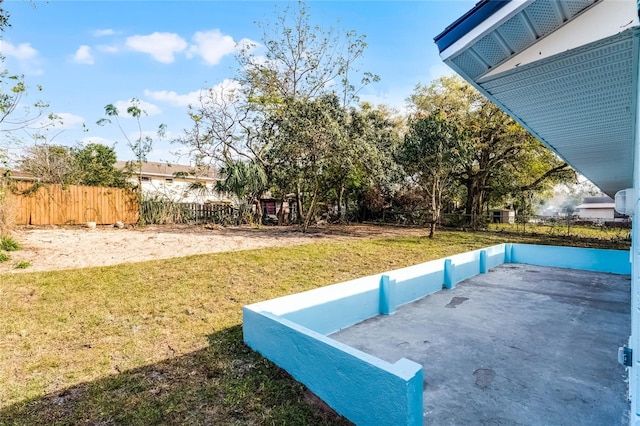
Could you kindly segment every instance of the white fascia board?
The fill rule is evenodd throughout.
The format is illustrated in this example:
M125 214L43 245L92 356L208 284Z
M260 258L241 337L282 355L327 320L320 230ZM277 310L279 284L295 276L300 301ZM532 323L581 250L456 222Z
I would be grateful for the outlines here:
M501 8L487 19L470 31L464 36L440 53L440 57L444 61L469 47L479 39L492 31L507 20L536 0L513 0Z
M531 46L511 58L486 74L482 76L482 80L505 71L530 63L612 36L635 26L639 26L638 12L636 0L602 0L594 5L554 32L539 40Z

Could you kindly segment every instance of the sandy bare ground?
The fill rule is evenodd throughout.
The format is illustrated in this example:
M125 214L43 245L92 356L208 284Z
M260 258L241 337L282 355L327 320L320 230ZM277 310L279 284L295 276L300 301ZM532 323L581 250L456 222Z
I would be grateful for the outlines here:
M346 226L328 226L314 228L305 234L292 227L225 227L183 226L153 226L131 229L119 229L111 227L100 227L92 229L78 227L32 228L18 228L12 236L22 245L22 250L9 253L10 261L0 263L0 273L11 273L45 271L101 266L210 253L302 244L320 241L386 237L409 235L426 235L424 230L356 225ZM31 263L27 269L16 269L15 265L22 261Z

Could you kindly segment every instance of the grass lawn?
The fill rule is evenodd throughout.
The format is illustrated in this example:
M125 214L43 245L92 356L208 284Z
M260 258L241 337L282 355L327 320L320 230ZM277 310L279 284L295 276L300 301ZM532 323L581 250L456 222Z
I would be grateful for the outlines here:
M631 229L621 228L612 228L604 226L595 226L575 225L567 226L567 223L561 221L554 224L538 224L534 223L518 224L488 224L489 230L514 233L535 234L563 237L561 236L568 236L578 238L589 238L614 241L624 241L630 238Z
M375 239L312 244L292 247L217 254L105 267L55 272L0 275L0 425L67 424L116 424L139 425L162 424L262 425L347 424L283 371L249 349L242 342L241 309L243 305L503 242L524 242L538 244L557 244L626 249L629 242L570 239L553 236L523 236L494 233L440 232L434 241L425 238Z

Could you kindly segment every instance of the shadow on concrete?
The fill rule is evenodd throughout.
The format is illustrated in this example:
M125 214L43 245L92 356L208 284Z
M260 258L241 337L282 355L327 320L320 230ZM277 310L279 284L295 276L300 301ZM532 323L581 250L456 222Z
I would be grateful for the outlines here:
M241 326L234 326L209 336L209 346L199 351L68 388L61 391L0 408L0 425L74 425L78 424L105 425L121 424L126 425L186 424L191 425L258 424L325 425L347 425L351 423L336 414L314 395L285 372L243 344Z

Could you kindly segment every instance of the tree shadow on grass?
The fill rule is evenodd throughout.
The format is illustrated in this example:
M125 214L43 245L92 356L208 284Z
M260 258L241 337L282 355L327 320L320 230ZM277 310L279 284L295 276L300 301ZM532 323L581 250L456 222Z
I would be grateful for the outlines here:
M253 351L243 343L241 326L234 326L209 336L210 345L205 349L94 381L80 384L56 393L25 401L0 409L0 425L73 425L80 424L103 425L121 424L132 425L182 424L195 425L347 425L351 423L339 416L302 385L297 382L283 370Z

